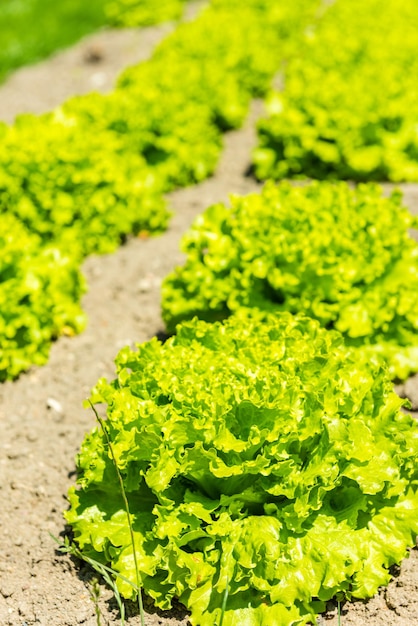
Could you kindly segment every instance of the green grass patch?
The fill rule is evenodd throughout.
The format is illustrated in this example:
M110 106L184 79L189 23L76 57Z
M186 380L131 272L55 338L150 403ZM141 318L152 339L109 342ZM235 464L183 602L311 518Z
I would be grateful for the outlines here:
M0 40L2 44L0 48L0 81L4 79L10 71L26 64L34 62L46 57L56 50L70 45L85 35L98 29L106 23L105 6L107 0L62 0L58 3L54 0L5 0L2 4L0 10Z

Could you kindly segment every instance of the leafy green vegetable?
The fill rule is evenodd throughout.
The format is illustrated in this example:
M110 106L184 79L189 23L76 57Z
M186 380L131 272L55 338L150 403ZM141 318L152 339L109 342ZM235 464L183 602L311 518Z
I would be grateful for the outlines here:
M39 237L29 232L12 215L2 215L0 219L1 223L0 236L0 248L2 256L0 270L0 381L13 378L33 364L41 365L47 362L51 341L63 334L73 334L82 330L85 318L78 303L84 290L84 281L78 267L78 263L64 256L60 250L54 247L42 245Z
M160 608L168 609L174 596L192 610L191 623L208 626L219 623L222 603L228 586L224 626L263 624L282 626L308 623L337 592L364 599L389 581L388 567L404 558L418 531L417 461L417 423L400 409L401 403L378 359L348 352L339 333L322 329L316 320L288 314L251 314L236 314L223 323L208 324L196 319L179 326L177 335L162 344L154 339L133 351L125 347L116 358L117 377L111 384L101 379L92 393L92 402L107 404L106 427L129 502L142 586ZM70 509L66 514L82 553L117 570L126 579L136 581L127 517L114 465L101 428L86 436L78 458L78 488L70 488ZM133 597L132 587L121 578L118 583L122 595Z
M186 263L170 274L163 283L163 316L171 333L177 322L197 315L206 320L222 319L242 307L273 311L301 312L319 320L323 327L337 329L343 333L347 344L382 354L387 361L394 377L406 378L410 371L418 371L418 244L408 235L408 230L416 221L401 205L400 195L396 192L389 198L382 197L380 188L369 184L351 190L346 183L316 183L301 187L293 187L286 183L279 185L267 184L260 194L231 198L232 208L220 204L210 207L183 238L182 247L187 256Z
M123 159L141 162L141 168L138 172L139 180L145 164L149 166L146 175L152 176L161 190L168 191L175 187L191 184L208 177L214 170L222 148L221 134L212 124L208 107L202 106L192 100L185 100L182 91L173 86L163 99L155 75L156 66L144 64L140 77L144 79L135 84L135 89L120 89L107 96L96 94L86 97L72 99L62 107L62 114L69 124L75 125L80 134L84 127L88 133L110 135L111 140L107 143L110 159L113 160L113 141L118 145Z
M73 334L83 329L85 317L80 308L80 299L86 288L80 273L80 264L85 255L94 252L111 252L120 243L124 235L145 230L159 232L166 227L169 215L154 176L141 156L124 155L116 137L85 133L81 137L57 114L40 117L23 116L14 127L0 127L0 218L2 226L0 240L0 380L13 379L33 364L42 365L47 362L51 342L62 334ZM105 143L114 150L111 157L102 150Z
M119 78L119 86L135 88L151 81L146 69L153 69L153 83L160 93L178 92L180 86L184 102L190 101L210 109L214 123L223 130L240 126L245 118L250 98L265 94L275 73L291 50L295 49L301 37L302 24L308 20L316 2L300 0L289 8L284 2L273 5L265 0L253 0L244 4L229 0L215 0L199 19L191 23L182 24L158 46L151 65L143 64L127 69ZM170 72L163 71L168 65Z
M415 0L406 0L401 4L395 0L389 0L383 4L377 0L336 0L308 33L304 43L286 66L283 92L271 94L267 102L268 116L259 123L259 145L254 154L256 173L260 179L296 176L366 180L418 181L418 138L417 131L418 89L418 25Z
M93 252L102 253L113 251L120 243L124 235L143 231L160 232L166 229L169 215L161 194L161 186L141 156L124 152L123 145L115 134L104 131L100 133L78 128L59 111L39 117L31 115L21 116L13 127L0 129L0 213L14 214L33 232L37 232L45 242L52 241L74 257L83 257Z

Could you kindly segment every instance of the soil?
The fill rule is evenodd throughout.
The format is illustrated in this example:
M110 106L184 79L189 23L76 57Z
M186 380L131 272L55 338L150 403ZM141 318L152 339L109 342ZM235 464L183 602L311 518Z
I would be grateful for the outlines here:
M202 184L172 193L169 198L174 214L168 231L158 238L131 239L113 255L88 258L83 267L90 288L83 302L89 321L86 331L78 337L61 339L52 346L50 362L42 368L34 368L16 381L0 385L0 421L3 433L0 442L0 626L69 626L98 624L95 608L100 607L102 624L120 624L117 606L110 591L102 584L94 584L94 573L86 566L59 552L51 535L62 538L65 528L62 512L66 507L66 492L75 479L75 457L85 433L95 426L94 414L81 406L98 377L114 378L114 357L122 346L143 342L164 330L160 314L160 282L183 258L179 250L179 239L196 216L212 203L227 200L229 193L245 194L258 188L258 184L247 175L251 149L255 142L254 122L263 109L261 103L255 101L244 129L226 135L223 157L215 175ZM0 119L11 122L17 114L26 111L42 112L57 105L68 96L94 89L107 91L122 68L146 57L171 25L140 30L104 31L86 39L71 49L35 66L19 70L0 90ZM367 602L355 602L343 606L341 624L347 626L411 626L418 623L418 551L412 550L410 556L395 573L389 587ZM146 600L146 625L180 626L188 624L187 613L178 606L169 613L156 612ZM406 204L418 214L418 185L403 185ZM415 376L398 391L410 396L418 410L418 380ZM328 613L318 619L321 625L337 626L336 606L330 605ZM141 621L128 603L128 625L137 626Z

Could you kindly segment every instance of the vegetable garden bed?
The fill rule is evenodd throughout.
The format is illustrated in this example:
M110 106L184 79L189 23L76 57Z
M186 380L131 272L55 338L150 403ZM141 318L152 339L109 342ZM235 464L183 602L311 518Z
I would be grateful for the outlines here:
M198 186L172 194L175 216L169 232L157 239L131 240L113 256L89 258L83 266L91 289L83 301L90 320L85 333L75 338L63 338L53 346L50 362L42 368L32 370L17 381L5 383L0 390L2 400L0 417L3 427L0 491L4 504L0 514L3 539L0 548L0 622L8 626L40 624L51 626L96 625L95 597L105 620L112 624L120 623L115 604L108 592L94 583L91 571L61 555L53 556L54 546L48 532L58 535L62 530L61 510L66 506L63 496L74 481L74 456L86 431L94 427L94 416L80 405L100 376L114 377L114 357L120 347L149 339L165 328L160 316L161 281L182 259L178 249L179 238L190 225L193 218L214 202L227 200L228 192L245 193L258 189L256 183L245 176L254 139L254 127L252 123L242 131L229 134L225 157L214 178ZM388 588L366 604L358 603L343 608L342 626L405 626L418 620L416 551L411 558L403 564L401 573ZM186 613L178 606L168 614L157 612L147 603L146 625L187 623ZM418 213L418 188L406 187L406 205ZM332 610L320 624L337 625L335 609ZM408 391L412 396L418 385L411 383ZM133 625L141 623L136 615L128 622Z

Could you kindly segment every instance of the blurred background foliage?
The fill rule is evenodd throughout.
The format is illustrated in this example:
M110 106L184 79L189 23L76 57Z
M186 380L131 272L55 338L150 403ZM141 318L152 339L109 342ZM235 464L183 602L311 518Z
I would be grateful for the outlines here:
M56 50L69 46L84 36L106 25L125 27L144 26L180 17L186 0L33 0L0 0L0 82L2 82L10 72L24 65L38 61L48 56Z

